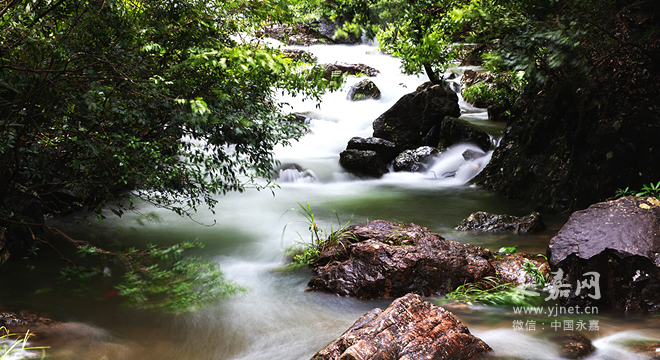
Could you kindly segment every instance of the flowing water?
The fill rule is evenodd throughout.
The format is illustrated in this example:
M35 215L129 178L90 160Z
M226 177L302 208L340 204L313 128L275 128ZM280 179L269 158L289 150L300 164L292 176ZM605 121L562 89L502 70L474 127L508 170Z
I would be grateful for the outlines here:
M120 219L111 215L102 223L52 223L80 238L93 238L137 245L153 243L166 244L197 240L207 245L196 254L218 262L228 278L250 289L246 293L220 301L201 311L183 315L159 314L125 308L111 292L113 277L80 291L65 285L52 285L61 262L56 254L44 254L38 261L52 266L26 273L24 263L5 265L0 280L0 303L41 310L65 322L39 338L37 343L51 346L47 353L49 359L175 360L306 359L343 333L358 318L375 307L387 307L392 299L365 301L304 291L312 273L307 270L292 272L282 271L285 248L306 238L307 226L297 212L287 210L308 202L320 224L337 227L335 211L342 222L358 223L378 219L418 223L447 238L496 250L503 246L518 246L518 250L534 254L544 253L548 242L564 223L565 217L544 214L548 230L532 235L460 233L452 229L464 218L477 210L523 216L532 210L529 206L509 201L466 182L484 166L490 155L473 162L466 162L461 155L471 145L460 145L441 155L427 173L390 173L377 180L363 180L343 172L338 163L338 155L352 136L371 136L373 120L402 96L427 80L424 76L405 76L400 73L398 60L378 53L373 46L314 46L306 49L313 52L321 63L335 62L364 63L381 71L373 80L382 92L382 99L353 102L346 101L346 89L360 79L349 78L344 91L328 94L319 108L312 103L288 99L296 112L311 112L310 133L291 147L277 149L277 157L283 164L294 163L304 170L287 169L280 173L279 187L271 191L251 191L221 197L215 214L200 210L194 220L208 224L217 221L218 225L208 227L166 211L142 207L143 212L155 211L161 222L138 225L137 216L127 215ZM477 335L494 348L496 357L502 359L559 359L557 347L550 339L556 335L573 333L550 325L556 318L514 314L513 309L449 304L449 308ZM660 323L653 317L628 317L600 314L571 320L598 321L598 327L580 332L594 341L597 351L589 359L645 358L627 350L628 343L660 338ZM476 109L461 101L463 117L483 127L496 138L502 126L488 123L484 109ZM534 329L514 329L513 322L536 320ZM463 69L451 70L460 75Z

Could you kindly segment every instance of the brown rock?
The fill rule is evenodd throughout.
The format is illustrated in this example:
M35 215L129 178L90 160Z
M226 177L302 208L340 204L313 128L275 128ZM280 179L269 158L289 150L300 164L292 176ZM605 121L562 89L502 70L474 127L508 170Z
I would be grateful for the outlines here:
M314 265L313 269L316 275L309 283L311 290L321 291L367 299L383 297L397 297L412 292L426 296L449 293L462 284L479 280L486 276L495 276L495 270L488 260L493 255L487 250L479 247L447 240L423 227L415 224L401 224L378 220L364 224L354 225L347 228L341 242L328 246Z
M581 334L568 334L564 335L559 335L550 339L560 346L560 353L562 357L570 359L581 359L587 357L595 351L595 348L590 340Z
M314 355L312 360L365 359L375 360L422 359L434 360L447 359L459 360L476 358L492 349L480 339L470 334L468 329L460 320L447 310L424 301L419 295L409 294L395 300L385 311L378 308L367 313L354 324L339 338Z

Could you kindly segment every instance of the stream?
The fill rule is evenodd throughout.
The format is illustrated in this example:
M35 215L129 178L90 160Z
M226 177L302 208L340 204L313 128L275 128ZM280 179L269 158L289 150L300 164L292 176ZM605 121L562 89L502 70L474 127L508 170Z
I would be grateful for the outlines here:
M168 211L142 206L141 211L158 213L160 221L141 224L137 215L129 213L120 219L110 213L102 223L81 220L80 224L51 222L75 237L90 239L95 238L141 246L152 243L165 245L197 240L205 244L196 254L219 263L227 278L248 288L247 292L228 298L192 314L174 315L135 310L121 305L121 298L106 295L115 280L106 278L83 291L67 285L52 285L62 263L55 254L45 255L38 260L47 265L26 273L24 263L6 265L0 280L0 303L40 310L63 322L49 335L36 339L34 343L52 346L46 352L48 359L123 360L305 360L338 337L366 312L376 307L386 308L393 299L366 301L304 291L312 274L310 270L284 271L286 247L306 239L307 226L298 212L288 211L308 202L320 226L338 228L337 220L354 224L377 219L417 223L448 239L480 246L496 251L503 246L517 246L517 250L532 254L545 253L547 244L566 221L566 216L543 215L548 229L536 234L479 234L453 231L454 227L473 212L482 211L523 216L534 209L524 204L513 202L469 184L468 180L485 165L491 154L479 162L466 162L460 154L471 145L460 145L442 154L427 173L390 173L377 180L360 179L343 171L338 163L339 154L352 136L370 137L372 121L402 96L428 80L426 76L402 76L397 59L381 54L371 45L343 46L318 45L302 48L315 54L319 63L345 62L366 64L379 70L380 74L372 79L382 92L382 99L351 102L345 99L348 88L361 79L350 76L343 90L325 95L319 109L311 102L285 98L296 112L314 112L310 133L290 147L276 148L276 156L283 164L296 163L314 177L306 177L294 169L281 172L278 188L220 196L215 214L203 209L193 218L198 222L218 225L204 226ZM513 309L450 303L446 306L469 327L470 331L491 346L497 359L560 359L559 350L550 338L574 332L550 326L557 318L515 314ZM629 344L660 339L660 320L652 316L625 316L613 314L595 314L570 320L597 321L598 327L580 332L594 342L597 351L587 359L646 359L628 349ZM475 109L461 100L462 117L480 126L496 137L504 125L489 122L484 109ZM517 329L512 325L517 321L536 321L535 329ZM460 75L464 69L455 67L452 72ZM437 175L453 172L455 176L445 177Z

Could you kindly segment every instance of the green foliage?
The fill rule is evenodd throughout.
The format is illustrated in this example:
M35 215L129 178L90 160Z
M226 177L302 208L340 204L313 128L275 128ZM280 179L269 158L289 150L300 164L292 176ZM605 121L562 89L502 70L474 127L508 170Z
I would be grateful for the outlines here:
M45 359L45 350L49 347L40 346L36 347L32 346L27 346L29 338L34 334L29 334L29 331L24 334L18 334L10 333L4 326L0 328L0 360L13 358L18 355L26 355L26 352L32 352L35 350L41 350L42 354L41 359Z
M273 161L272 150L275 145L300 136L303 130L299 123L287 122L275 97L275 90L317 98L327 84L318 74L282 56L279 51L255 42L241 40L237 36L261 23L273 9L283 10L281 4L271 1L247 4L239 1L221 1L177 0L166 3L150 0L140 2L64 0L57 2L14 1L3 9L0 24L1 51L0 68L0 174L0 217L9 218L19 198L31 198L49 207L48 197L62 191L75 193L82 203L100 213L104 205L132 189L134 197L188 216L200 205L213 207L216 202L212 195L259 186L256 178L269 176ZM115 211L120 215L127 209L119 202Z
M332 83L322 78L322 70L285 57L282 53L246 36L264 24L292 18L286 1L270 0L255 2L215 0L130 1L112 0L14 0L0 4L0 228L11 232L21 226L29 239L51 245L35 229L45 228L68 239L83 255L96 254L119 261L126 272L122 293L132 304L152 308L157 304L170 311L196 308L199 303L237 290L236 286L224 281L216 264L180 254L189 244L143 250L115 251L70 238L59 230L40 224L43 217L39 211L58 215L72 209L88 208L101 220L106 206L119 216L134 208L132 198L191 217L200 205L213 209L217 194L271 186L269 180L274 161L272 151L277 144L286 144L304 134L304 125L289 121L275 95L280 92L316 100ZM70 265L62 270L62 278L89 281L105 269L97 267L86 268L66 259Z
M487 277L475 283L468 283L460 286L455 290L447 295L445 299L464 302L471 304L481 304L497 306L528 306L537 304L541 302L542 297L534 295L532 292L543 288L549 280L549 274L544 273L535 263L525 258L523 264L523 268L527 274L533 276L533 286L525 287L514 282L504 283L500 278L492 277ZM498 252L517 253L516 247L502 247Z
M618 189L615 195L615 197L631 196L655 197L660 199L660 182L654 184L652 183L648 184L644 184L641 189L642 190L636 191L632 190L627 187L624 189Z
M527 275L531 275L533 277L535 286L540 287L544 287L547 283L549 281L550 275L549 273L545 273L533 262L528 259L524 259L523 268ZM546 256L539 254L539 256Z
M337 34L351 33L358 35L365 33L370 37L377 37L382 50L395 56L401 57L403 72L411 74L425 72L434 83L440 82L439 75L455 57L459 48L455 44L464 24L452 21L449 12L453 7L466 2L461 0L419 1L381 0L342 0L317 4L321 15L328 15L332 18L345 20L345 25Z
M312 212L311 207L308 202L304 205L298 203L300 209L291 208L285 212L296 211L304 217L304 223L308 224L308 228L310 235L309 241L304 240L304 237L299 233L297 233L300 240L286 250L286 255L291 258L293 266L297 266L312 265L319 257L328 246L338 244L347 234L346 228L349 222L342 225L337 213L335 213L337 224L341 228L335 231L332 220L329 225L330 227L329 231L318 225ZM283 237L290 222L283 229L282 237Z
M496 74L492 83L479 82L472 86L465 87L462 92L464 100L472 104L483 103L491 105L512 105L522 92L525 82L522 78L522 72L517 73L507 72Z
M456 301L465 302L469 304L480 304L498 306L528 306L533 305L540 301L541 297L531 296L528 291L518 286L514 283L502 283L501 279L493 277L487 277L476 283L468 283L460 286L452 292L446 295L446 299Z
M497 251L500 253L516 253L518 252L517 247L517 245L510 247L502 247Z

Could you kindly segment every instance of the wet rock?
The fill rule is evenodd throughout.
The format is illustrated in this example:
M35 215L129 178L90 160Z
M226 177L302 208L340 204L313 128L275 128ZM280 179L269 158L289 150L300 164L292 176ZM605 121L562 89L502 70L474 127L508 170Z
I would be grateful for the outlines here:
M474 359L492 350L486 343L471 334L466 326L449 311L425 301L418 295L409 294L395 300L385 311L378 308L372 310L359 319L339 338L328 345L312 357L312 360L365 359L377 360L420 359L439 360L444 359L461 360Z
M347 97L349 99L352 101L358 101L370 99L381 99L381 93L378 87L372 81L368 79L364 79L350 88Z
M424 146L416 149L412 149L406 150L397 156L394 161L393 166L394 171L407 171L412 172L423 171L427 169L429 162L441 152L436 148L428 146Z
M340 62L338 62L331 64L325 64L325 69L322 77L328 80L340 77L344 75L364 75L372 77L377 76L380 72L376 69L361 63L355 64L344 63Z
M498 254L490 261L497 272L497 276L502 279L505 283L513 282L525 286L531 286L538 285L537 276L541 276L545 278L549 275L550 271L549 265L535 260L529 255L524 253L512 253L508 254Z
M485 152L492 150L493 146L490 136L482 129L466 120L448 116L449 117L444 118L439 125L438 144L438 149L445 149L453 145L463 143L470 143L476 145Z
M560 282L565 296L559 296L559 301L566 306L596 306L601 311L612 309L625 312L643 312L656 313L660 312L660 200L650 197L625 197L612 201L597 203L584 210L574 212L556 236L552 238L548 246L547 255L552 270L559 273L554 281Z
M567 334L556 336L551 338L552 341L559 345L560 349L560 355L565 358L570 359L582 359L588 356L594 352L595 348L590 340L581 334Z
M32 333L38 328L43 328L59 324L60 323L48 317L33 311L0 308L0 327L3 327L7 329L11 332L16 332L18 333L27 331L29 329Z
M419 147L425 145L436 146L438 137L436 133L430 134L433 127L438 128L446 116L460 117L460 110L458 104L458 97L456 93L440 85L434 85L428 82L418 87L414 92L404 95L389 109L378 117L373 124L374 131L373 136L385 139L394 142L400 151Z
M364 150L348 149L341 152L339 162L341 166L350 172L355 174L368 176L371 177L380 177L388 172L388 168L381 158L378 153L372 150Z
M464 160L469 161L475 160L483 157L486 156L486 153L477 151L470 149L466 149L462 154Z
M423 227L415 224L401 224L379 220L356 225L346 228L341 241L327 246L312 268L316 276L309 282L310 289L365 299L384 297L398 297L411 292L426 296L447 294L466 282L474 282L486 276L495 276L495 270L488 260L493 256L488 250L479 247L447 240Z
M518 217L504 214L500 215L480 211L472 214L461 222L455 229L458 231L470 231L491 232L512 231L518 233L523 233L539 231L545 228L541 215L537 212L533 212L523 217Z
M376 152L381 158L385 163L389 163L397 156L398 152L396 146L393 142L378 138L374 137L365 138L359 137L354 137L348 142L347 149L364 150L371 150Z

